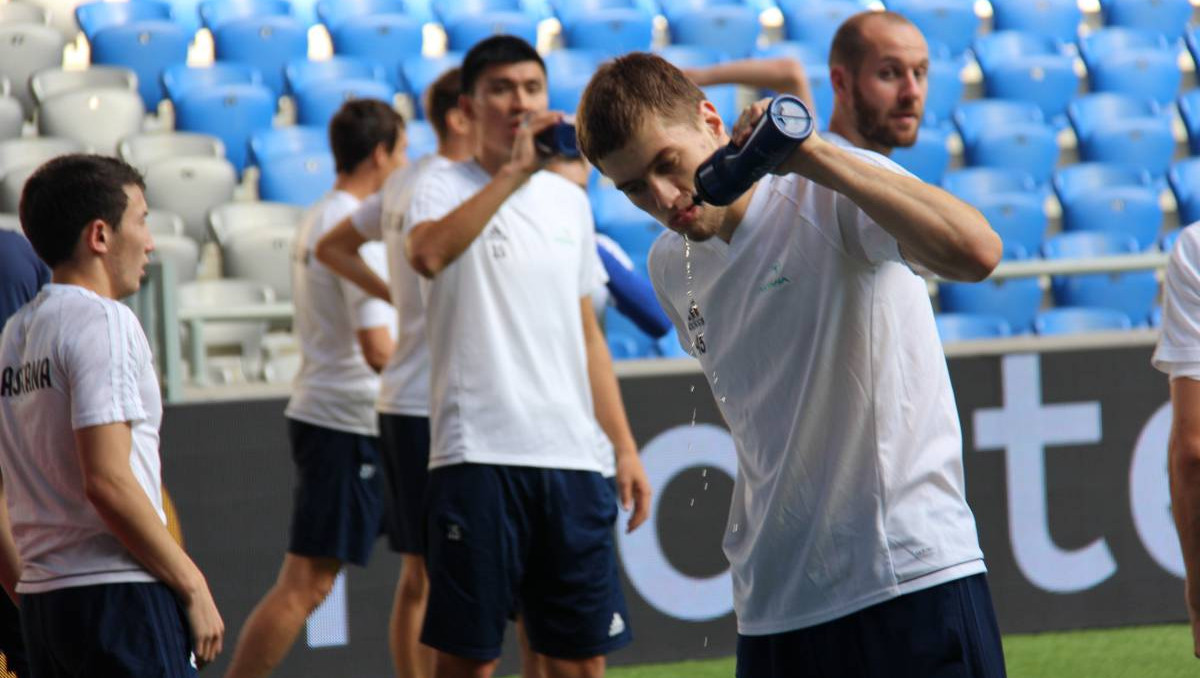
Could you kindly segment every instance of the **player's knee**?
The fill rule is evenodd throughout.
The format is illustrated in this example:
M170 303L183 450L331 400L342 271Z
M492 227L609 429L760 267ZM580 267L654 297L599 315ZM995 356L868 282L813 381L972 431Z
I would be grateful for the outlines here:
M545 674L550 678L604 678L606 666L606 659L602 654L591 658L565 660L546 657L544 662Z
M414 558L405 558L400 580L401 596L409 600L423 600L427 598L429 589L428 579L422 559Z

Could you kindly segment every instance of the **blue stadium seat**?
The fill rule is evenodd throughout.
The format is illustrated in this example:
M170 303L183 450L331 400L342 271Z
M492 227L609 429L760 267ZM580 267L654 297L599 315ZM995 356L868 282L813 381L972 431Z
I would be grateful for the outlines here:
M607 341L615 359L636 359L656 357L658 353L657 345L655 339L646 334L629 319L614 308L610 307L605 309L604 320L604 328Z
M919 132L916 142L912 147L894 149L890 158L907 169L922 180L939 186L950 162L950 155L947 145L947 132L933 127L922 127Z
M332 33L344 20L356 17L399 14L411 17L421 24L432 22L434 18L427 5L403 0L320 0L316 4L316 12L320 21Z
M159 0L129 0L125 2L114 2L94 1L78 5L75 9L75 20L90 44L96 33L105 28L130 23L135 21L158 20L168 21L172 19L170 5Z
M406 123L407 157L411 160L415 160L423 156L437 151L437 139L435 130L430 122L424 120L414 120Z
M308 52L307 29L292 17L274 15L236 19L223 22L213 31L214 53L217 60L240 62L256 67L262 75L262 82L278 97L284 93L284 67L292 60L306 57Z
M569 13L559 12L564 46L568 48L595 50L611 55L617 55L631 51L644 51L650 49L653 36L653 15L632 5L600 8L588 11L575 10Z
M297 155L276 156L260 163L259 195L260 199L266 201L287 203L306 207L316 202L332 188L336 179L336 174L333 156L328 152L314 152Z
M402 73L403 65L408 59L421 59L423 40L423 24L418 18L402 14L391 13L387 14L354 16L343 19L330 31L335 54L371 60L384 65L397 88L403 89L406 85Z
M1054 176L1054 184L1063 212L1062 225L1064 231L1106 231L1121 237L1133 237L1142 249L1150 248L1156 241L1163 222L1163 213L1159 201L1159 190L1145 169L1114 163L1080 163L1059 170Z
M550 5L555 16L565 25L578 16L615 9L634 9L651 16L658 14L664 10L657 0L550 0ZM702 4L706 0L697 0Z
M1163 309L1161 305L1156 305L1152 310L1148 321L1151 328L1157 328L1161 327Z
M1187 226L1174 229L1163 236L1160 242L1160 248L1166 252L1170 252L1173 248L1184 228L1189 227ZM1156 326L1159 324L1152 321L1152 326Z
M788 41L779 41L759 50L758 55L765 58L776 57L790 58L801 63L806 71L816 108L814 112L818 120L818 126L822 129L826 127L832 114L834 97L829 71L823 51L807 43ZM927 100L927 111L930 105Z
M294 59L285 66L285 81L288 91L295 92L313 83L333 80L356 79L374 80L383 83L391 84L392 80L383 66L375 61L355 57L335 56L329 59L318 61L311 61L306 58Z
M295 92L297 123L304 126L325 127L345 102L354 99L375 99L380 100L391 106L396 92L391 84L377 80L357 78L343 78L345 79L316 81L309 83Z
M672 44L704 47L718 51L732 58L742 58L750 56L755 50L761 29L757 12L749 7L738 5L714 5L701 12L689 12L667 17Z
M1088 74L1092 92L1116 92L1139 98L1150 98L1162 105L1166 105L1174 101L1179 92L1182 76L1175 50L1138 50L1097 58Z
M1050 123L1057 127L1066 126L1065 112L1067 106L1078 90L1080 80L1075 71L1073 58L1059 53L1016 57L1011 60L995 64L984 70L984 83L985 97L1020 100L1036 103Z
M962 62L956 59L931 59L927 75L928 85L923 125L950 125L954 109L961 101L965 87L961 77Z
M404 88L414 99L415 108L418 118L424 118L422 97L426 89L444 72L461 65L463 54L446 52L443 56L435 58L429 58L418 56L404 59L402 63L401 72L405 84Z
M209 67L190 67L183 63L170 66L163 71L161 80L167 97L173 101L177 100L186 92L193 88L229 84L249 84L262 85L261 75L255 67L246 64L233 62L213 62Z
M271 128L275 107L275 97L269 89L260 85L220 85L213 87L189 90L176 103L176 129L210 134L221 139L225 145L226 157L239 174L245 169L249 139L255 131Z
M1187 0L1101 0L1100 4L1105 24L1142 30L1163 35L1169 40L1174 41L1182 37L1193 12L1192 4Z
M1189 152L1192 155L1200 155L1200 90L1192 89L1179 97L1177 104L1184 124L1187 131Z
M1186 225L1200 220L1200 158L1188 158L1179 161L1172 165L1168 172L1168 179L1176 200L1178 211L1178 220L1181 225Z
M1153 176L1160 177L1164 175L1170 163L1175 147L1171 116L1162 114L1156 102L1112 93L1097 93L1078 98L1069 105L1068 114L1078 140L1081 161L1123 162L1147 169Z
M1106 273L1054 276L1051 281L1052 295L1057 306L1087 306L1117 310L1139 323L1148 317L1158 292L1158 282L1153 270L1118 273ZM1063 234L1050 239L1043 245L1043 254L1049 259L1105 257L1138 252L1140 246L1133 238L1102 232L1081 232Z
M661 57L680 68L698 67L711 65L723 61L723 56L720 52L707 48L688 45L675 45L655 50ZM715 85L702 88L709 101L713 103L727 128L731 129L740 112L738 106L737 85Z
M1029 173L1018 170L999 168L978 167L961 169L949 172L943 177L942 188L968 202L974 202L979 199L995 194L1011 193L1032 194L1037 192L1037 183Z
M762 47L758 51L758 56L767 58L774 57L787 57L799 62L807 69L813 66L827 66L827 50L818 47L810 43L790 40L781 40Z
M980 25L980 19L976 16L973 3L967 3L960 0L887 0L886 5L889 10L897 12L906 17L916 25L927 39L938 41L947 46L953 56L961 56L971 45Z
M592 50L576 49L558 49L550 52L544 56L549 89L550 109L574 112L577 107L583 91L599 63L604 59L603 54Z
M1165 37L1156 33L1123 27L1108 27L1093 31L1078 39L1079 52L1089 72L1094 69L1099 60L1113 55L1145 50L1163 50L1171 48Z
M197 5L202 24L211 31L215 31L226 23L237 20L270 16L291 16L291 4L286 0L203 0Z
M458 19L494 12L502 12L525 13L526 9L520 0L432 0L431 5L437 18L444 26L455 23ZM528 13L535 21L540 18L532 13Z
M1052 56L1056 55L1071 56L1064 44L1053 38L1033 31L1015 30L997 30L974 39L973 52L984 73L1002 64L1009 63L1015 59L1031 56Z
M1074 42L1077 38L1079 26L1082 21L1082 14L1076 0L991 0L993 12L993 30L1002 31L1014 30L1031 32L1063 42Z
M310 27L314 26L320 22L316 12L316 0L288 0L291 4L291 13L302 25Z
M863 5L847 0L781 0L779 4L784 18L784 33L787 40L810 43L820 51L823 58L827 58L833 37L838 27L849 17L863 10Z
M1192 59L1194 64L1197 64L1196 68L1200 71L1200 27L1195 27L1188 30L1185 34L1185 44Z
M1005 337L1011 334L1009 323L1001 316L982 313L955 312L936 313L935 321L940 339L944 343L991 338Z
M1005 258L1022 259L1037 255L1049 224L1043 206L1044 196L1029 174L1021 171L992 168L971 168L948 173L943 181L943 188L979 209L1002 239Z
M190 37L176 23L160 20L132 22L100 30L91 41L91 58L93 63L123 66L132 70L137 74L139 92L148 111L155 111L164 94L160 78L164 70L172 65L186 63Z
M967 165L1021 170L1029 173L1041 185L1048 181L1057 163L1059 152L1056 133L1052 127L1045 123L1042 111L1036 104L1026 101L982 99L965 102L955 110L954 119L963 143L964 159Z
M503 11L492 11L486 13L464 16L460 15L451 23L444 24L447 36L447 48L453 51L467 51L477 43L495 35L515 35L536 46L538 21L529 15L521 12Z
M1081 307L1051 309L1038 314L1035 324L1035 329L1038 335L1062 335L1101 331L1106 331L1130 329L1132 325L1129 316L1117 310L1105 308Z
M281 156L330 151L330 145L327 129L318 127L290 126L276 128L270 127L252 132L249 143L249 164L257 164L263 160Z
M646 275L646 260L653 241L666 229L650 216L636 207L625 195L615 188L597 186L588 191L597 231L610 237L627 253L634 262L636 270Z
M1033 321L1042 303L1043 293L1037 277L989 280L976 283L944 282L938 285L939 306L943 312L952 313L986 314L1003 318L1012 334L1024 334L1032 331Z

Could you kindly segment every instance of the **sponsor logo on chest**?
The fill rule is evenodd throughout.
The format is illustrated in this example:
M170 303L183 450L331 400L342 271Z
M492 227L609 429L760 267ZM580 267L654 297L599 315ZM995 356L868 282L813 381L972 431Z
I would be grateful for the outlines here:
M48 358L44 358L15 366L6 366L0 374L0 397L14 397L23 395L33 391L52 387L51 378L50 362Z

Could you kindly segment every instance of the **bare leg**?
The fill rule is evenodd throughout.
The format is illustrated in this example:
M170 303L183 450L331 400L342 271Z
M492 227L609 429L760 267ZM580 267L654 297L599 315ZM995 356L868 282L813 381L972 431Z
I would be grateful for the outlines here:
M396 589L389 627L389 645L398 678L430 678L433 674L435 654L433 649L419 642L429 593L428 580L423 556L402 554L402 570Z
M521 678L547 678L542 656L530 647L522 617L518 617L516 621L517 637L521 655Z
M443 652L436 651L435 678L490 678L498 664L500 660L482 661L460 657Z
M301 556L289 553L285 558L276 582L252 612L241 631L226 678L257 678L268 675L287 654L308 617L328 595L332 588L342 563L336 559Z
M605 675L606 663L605 657L601 655L584 659L560 659L542 655L547 678L601 678Z

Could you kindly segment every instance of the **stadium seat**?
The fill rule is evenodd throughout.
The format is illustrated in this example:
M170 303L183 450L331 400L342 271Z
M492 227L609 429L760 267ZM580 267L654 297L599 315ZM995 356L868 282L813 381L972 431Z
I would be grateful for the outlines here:
M41 163L33 163L14 166L0 178L0 212L7 212L14 213L18 212L23 187L29 177L37 170Z
M171 8L167 3L156 0L129 0L122 2L110 2L101 0L79 4L74 11L77 24L90 43L99 31L112 26L117 26L137 21L168 21L172 19Z
M402 73L404 64L408 59L422 60L423 31L421 21L411 16L400 14L380 14L348 17L337 24L331 31L334 52L339 55L370 60L384 65L396 86L402 90L406 85Z
M1166 252L1170 252L1173 248L1183 230L1189 226L1184 226L1170 231L1163 236L1160 242L1160 248ZM1157 326L1157 323L1152 323L1152 325Z
M1187 225L1200 220L1200 158L1188 158L1179 161L1172 165L1168 172L1168 180L1175 197L1178 210L1178 220L1181 225Z
M80 143L87 151L108 155L116 154L118 142L127 135L138 133L142 128L145 112L141 98L137 93L121 88L86 88L68 91L53 96L41 102L38 111L38 130L44 135L72 139Z
M24 123L24 113L20 103L16 98L3 94L0 98L0 141L16 138L22 135Z
M406 155L412 161L429 154L437 151L437 140L436 133L431 123L424 120L414 120L406 123L406 134L407 142Z
M123 67L96 65L85 69L65 69L58 67L40 71L31 77L29 85L34 102L38 104L50 97L71 90L100 87L120 88L133 92L138 92L137 75L131 70Z
M190 67L185 64L176 64L165 69L162 74L162 82L167 98L175 102L192 88L236 84L262 85L262 79L258 69L247 64L232 62L215 62L206 67Z
M1045 54L1019 57L993 65L984 71L984 89L985 97L1029 101L1039 105L1046 119L1056 127L1066 126L1066 107L1078 91L1080 80L1075 71L1073 58L1062 54Z
M1193 7L1189 0L1101 0L1100 4L1105 25L1131 28L1164 35L1169 41L1175 41L1182 37L1192 16Z
M278 97L283 94L283 71L286 64L295 59L306 57L308 52L307 31L297 20L289 16L260 16L229 20L218 25L213 32L214 53L216 60L240 62L253 66L260 71L263 83Z
M197 242L185 236L162 233L153 233L154 249L150 256L151 261L169 261L174 273L176 284L182 284L194 281L197 277L199 258L199 246Z
M941 186L947 191L968 202L972 202L992 195L1009 193L1030 194L1037 193L1037 184L1032 175L1025 171L1001 168L976 167L961 169L946 173Z
M164 70L173 65L186 63L190 36L176 24L169 21L155 20L133 22L107 28L98 32L91 42L91 56L93 64L107 64L123 66L134 71L137 75L139 92L147 111L154 112L165 95L161 81Z
M1076 134L1081 161L1123 162L1147 169L1156 178L1165 174L1174 152L1175 144L1170 114L1163 114L1156 102L1113 93L1096 93L1075 99L1068 107L1068 115Z
M965 86L961 78L962 63L957 59L931 59L927 75L928 85L923 124L928 125L946 126L950 124L954 110L962 98Z
M969 48L980 26L980 19L976 16L973 3L965 3L960 0L886 0L886 7L908 18L923 34L927 39L935 40L947 46L954 57L960 56Z
M1154 271L1120 272L1053 276L1051 282L1052 295L1057 306L1085 306L1111 309L1120 311L1139 324L1147 318L1158 293L1158 283ZM1101 232L1065 233L1048 240L1043 247L1043 254L1049 259L1103 257L1138 252L1139 244L1132 238Z
M1078 39L1079 53L1089 71L1093 70L1100 59L1113 55L1146 50L1165 50L1170 48L1170 44L1163 36L1156 33L1123 27L1109 27L1092 31Z
M664 4L654 0L550 0L549 5L554 14L564 26L577 17L589 14L601 13L610 9L632 9L637 10L651 17L664 11ZM697 0L703 4L707 0Z
M200 0L165 0L171 5L172 13L172 20L181 27L190 38L195 35L200 28L199 6Z
M62 155L80 152L84 150L78 142L68 139L41 136L16 138L0 142L0 178L16 167L24 165L39 165L52 158Z
M755 51L762 28L756 10L742 5L711 5L701 12L687 12L674 16L668 15L668 26L672 44L701 47L718 51L730 58L746 58Z
M198 242L207 240L208 211L214 207L231 201L236 184L236 177L234 167L225 159L199 156L165 158L152 164L145 171L145 192L147 203L151 208L162 209L176 213L184 220L187 236Z
M628 318L614 308L610 307L604 310L604 329L607 341L614 358L619 360L634 359L642 359L654 357L658 354L656 341L639 328Z
M257 85L224 85L208 88L190 90L176 104L176 129L215 135L224 142L227 158L239 175L245 167L248 144L251 135L258 130L271 127L275 108L275 96L264 87Z
M520 0L431 0L431 6L437 19L445 26L453 24L465 17L476 16L488 13L497 12L526 13ZM535 21L540 18L532 13L527 13Z
M271 16L291 17L291 6L287 0L204 0L198 4L199 15L203 26L214 32L229 22L252 18L259 18Z
M286 203L306 207L314 203L330 190L337 178L332 154L325 152L317 152L299 155L279 156L263 161L260 165L259 197L266 201Z
M0 25L16 25L25 24L48 25L49 15L46 9L38 5L15 1L11 2L0 3Z
M420 56L410 57L403 60L401 70L404 83L404 90L414 99L414 108L418 118L424 118L422 98L425 91L440 75L446 71L461 65L462 53L457 53L448 52L442 56L435 58L428 58Z
M1031 175L1021 171L993 168L969 168L948 173L943 181L943 188L979 209L1003 241L1003 254L1005 258L1022 259L1037 255L1049 223L1043 207L1043 192L1037 188Z
M150 165L164 158L196 156L224 158L225 154L224 144L218 137L201 133L162 131L130 135L121 140L117 148L117 155L131 165L143 172Z
M450 22L444 24L447 37L447 50L466 52L477 43L495 35L516 35L532 45L537 45L538 20L528 14L518 11L491 11L478 14L464 15L459 14Z
M357 17L399 14L409 16L421 24L433 21L433 15L420 11L420 4L407 3L402 0L320 0L316 5L316 13L320 21L331 33L345 20Z
M297 123L304 126L325 127L345 102L354 99L378 99L392 106L395 93L390 83L367 79L346 78L336 80L313 82L294 93L297 113Z
M1063 213L1063 231L1106 231L1122 237L1133 237L1142 249L1150 248L1156 241L1163 222L1163 213L1159 201L1159 190L1146 170L1129 165L1113 163L1079 163L1057 171L1054 178L1054 185Z
M653 15L631 5L627 6L601 8L590 11L579 11L565 15L560 13L564 46L568 48L593 50L613 56L632 51L645 51L650 49L653 36Z
M155 239L165 236L185 237L185 224L180 216L166 210L154 209L147 212L146 220L147 228Z
M1052 127L1044 122L1044 114L1034 102L994 99L981 99L962 103L955 111L954 120L963 143L964 160L967 165L1019 170L1029 173L1039 185L1048 181L1057 163L1059 154L1057 135Z
M314 61L304 58L294 60L285 67L285 82L288 91L294 93L312 83L353 79L373 80L390 84L392 80L384 67L378 62L357 57L335 56L329 59Z
M939 186L950 162L950 153L947 146L947 132L933 127L924 127L920 129L915 145L907 148L894 148L890 158L922 180Z
M1115 92L1138 98L1152 99L1164 106L1173 102L1179 92L1182 76L1175 50L1140 50L1098 58L1088 73L1092 92Z
M1008 322L1001 316L983 313L949 312L935 314L935 321L940 339L944 343L1003 337L1009 336L1011 332Z
M303 219L305 212L304 208L295 205L260 201L230 202L213 207L208 216L209 229L213 240L224 248L238 232L254 231L283 226L296 230Z
M603 52L581 49L562 49L552 51L544 56L549 90L550 110L575 111L583 91L595 70L604 57Z
M1063 44L1055 39L1033 31L1015 30L996 30L975 38L972 51L984 73L1000 65L1028 56L1072 56Z
M222 247L223 274L228 278L238 278L252 280L268 285L274 292L276 300L287 301L291 299L291 274L292 250L296 235L296 229L285 226L268 227L235 233Z
M833 37L838 27L849 17L863 10L862 4L848 0L782 0L779 5L784 18L784 35L787 40L803 42L810 44L819 51L823 60L827 59Z
M1129 316L1119 311L1106 308L1072 307L1051 309L1038 314L1035 324L1035 329L1038 335L1062 335L1101 331L1126 330L1132 326Z
M657 54L679 68L701 67L715 64L723 60L723 56L720 52L707 48L688 45L674 45L655 50ZM714 85L701 88L708 100L713 103L727 128L731 129L740 112L737 85Z
M947 313L982 314L1002 318L1012 334L1024 334L1032 331L1034 319L1042 303L1043 293L1037 277L988 280L975 283L943 282L938 285L938 297L941 311Z
M646 259L652 244L665 229L658 222L635 206L621 191L611 187L596 186L588 190L597 231L611 238L633 259L636 270L646 275Z
M1200 90L1193 89L1180 96L1177 102L1181 117L1187 132L1189 153L1193 155L1200 155Z
M267 285L257 281L237 279L220 279L216 280L197 280L181 284L177 288L179 310L227 308L232 305L250 305L271 303L275 301L274 291ZM239 348L247 373L256 374L261 358L262 341L268 326L265 320L205 322L203 342L206 352L213 347L235 346ZM190 341L185 323L183 330L185 343Z
M991 0L993 15L993 30L1000 31L1016 30L1034 33L1066 43L1070 43L1076 40L1082 16L1077 0Z
M1188 30L1185 34L1185 44L1195 66L1196 70L1200 70L1200 27L1196 27Z
M289 126L290 127L269 128L257 130L251 136L249 144L249 164L258 164L264 160L278 156L319 151L330 152L330 147L327 130L319 127Z
M26 118L31 117L36 105L27 84L32 75L45 69L62 66L64 41L60 32L48 26L35 24L0 25L0 77L6 78L12 85L11 93L21 104Z

